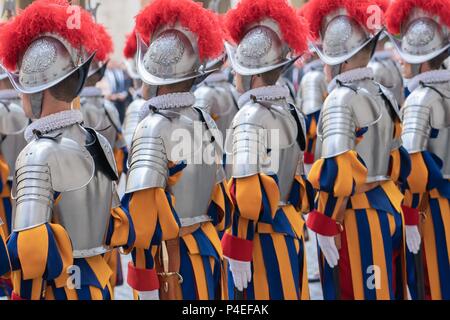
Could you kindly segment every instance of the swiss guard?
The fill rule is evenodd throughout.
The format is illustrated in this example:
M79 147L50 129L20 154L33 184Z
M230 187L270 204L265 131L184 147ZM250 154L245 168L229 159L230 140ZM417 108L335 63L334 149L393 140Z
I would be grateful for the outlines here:
M229 158L232 166L232 178L228 186L236 208L231 227L222 239L223 251L230 265L229 294L231 299L287 299L296 300L309 298L309 294L303 234L304 224L301 214L309 211L312 189L303 174L303 151L305 147L304 118L295 106L288 103L290 93L288 87L276 85L283 71L294 63L307 48L307 27L286 0L243 0L227 13L225 23L233 44L226 43L229 60L236 74L235 79L238 91L242 94L238 101L239 109L231 125L232 133L226 143L227 163Z
M28 144L20 154L16 162L12 195L15 201L12 229L8 244L12 270L13 299L109 299L113 298L109 280L112 273L103 255L115 247L131 247L134 240L133 224L128 215L120 208L115 186L118 176L112 150L107 140L94 130L83 126L82 112L72 109L73 101L82 89L95 53L101 61L105 54L94 31L98 28L88 12L78 7L79 15L73 26L68 23L71 19L68 1L62 0L36 0L15 18L0 28L0 60L16 90L21 92L25 113L35 121L26 128L25 135Z
M401 208L403 196L395 182L406 179L410 164L407 153L399 145L398 106L391 91L375 82L373 71L367 67L382 30L383 13L374 0L353 1L349 0L312 0L305 13L310 25L313 36L319 42L314 42L317 54L325 62L325 72L330 81L328 96L324 103L318 125L318 136L321 141L321 158L315 162L309 175L309 179L318 193L315 210L308 215L307 226L317 233L324 299L406 299L406 291L403 218Z
M387 26L392 39L403 61L403 75L408 81L408 88L411 93L406 100L402 110L403 133L402 137L403 145L410 155L412 164L411 174L407 180L404 207L406 230L408 278L408 285L413 299L450 299L450 211L449 207L450 189L450 153L449 149L450 129L450 71L442 69L443 61L449 57L450 1L446 0L425 1L397 0L392 2L387 14Z
M128 271L128 284L138 292L140 300L159 299L220 299L227 296L222 250L218 232L225 229L229 223L233 205L224 183L221 148L216 139L217 126L209 114L195 105L195 97L190 91L193 85L203 80L211 71L205 69L206 61L219 57L223 51L223 40L216 16L196 2L188 0L155 0L141 11L136 20L136 31L138 35L137 56L137 69L151 98L145 103L146 116L139 124L134 134L131 148L125 198L121 201L128 207L136 228L136 241Z

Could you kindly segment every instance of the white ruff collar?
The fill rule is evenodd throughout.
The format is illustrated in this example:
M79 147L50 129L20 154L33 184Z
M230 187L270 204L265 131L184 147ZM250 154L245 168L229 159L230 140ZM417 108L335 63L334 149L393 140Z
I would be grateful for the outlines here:
M274 101L278 100L285 99L290 96L289 89L282 86L274 85L272 86L268 86L256 88L248 91L241 95L238 101L238 105L240 109L244 105L251 100L251 96L255 96L257 100L266 101Z
M80 110L68 110L49 115L45 117L36 120L29 125L26 129L24 135L28 143L33 139L34 135L34 131L38 131L42 134L46 134L56 130L70 126L79 123L83 123L83 116Z
M430 84L435 83L449 82L450 80L450 71L446 70L435 70L431 71L428 71L420 74L408 81L408 89L411 93L413 91L422 83Z
M140 114L140 119L144 118L148 115L150 111L150 106L160 110L163 109L173 109L178 108L189 107L195 104L195 96L190 92L181 92L179 93L172 93L154 97L147 101L142 107Z
M329 93L335 89L338 81L344 83L352 83L352 82L364 80L369 79L373 79L374 75L372 69L365 67L367 68L359 68L347 71L338 75L329 83L328 87L328 91Z

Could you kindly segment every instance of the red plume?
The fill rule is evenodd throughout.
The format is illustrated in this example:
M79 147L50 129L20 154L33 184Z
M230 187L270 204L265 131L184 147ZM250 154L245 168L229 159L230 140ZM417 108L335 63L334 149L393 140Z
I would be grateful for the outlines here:
M123 53L126 59L133 59L137 51L137 45L136 32L134 28L133 31L127 35L126 42Z
M303 53L307 48L307 41L308 27L304 20L300 19L293 8L290 6L286 0L241 0L235 8L229 11L226 16L226 27L231 38L235 43L239 43L249 25L256 23L267 18L270 18L277 22L283 35L284 40L296 53Z
M386 14L387 27L390 33L395 34L399 34L401 30L401 26L403 22L407 19L411 10L416 7L420 8L426 12L430 13L431 15L440 17L440 22L445 24L448 27L450 27L450 0L394 0L391 4Z
M311 0L305 10L304 14L307 20L309 21L312 34L317 40L320 36L321 25L324 18L332 12L341 8L346 9L348 15L357 21L362 26L363 26L372 32L376 31L368 28L367 23L373 13L369 8L371 6L378 6L378 0Z
M93 31L96 29L96 24L90 14L84 9L80 9L80 28L69 28L68 23L75 12L69 8L69 3L65 0L36 0L20 13L20 14L0 28L0 59L5 67L11 71L15 71L19 60L22 56L32 41L44 33L55 33L67 40L75 48L83 47L88 53L92 53L97 50L99 46L97 37ZM98 59L101 60L105 59L105 53L101 49L98 53Z
M388 9L390 4L390 0L375 0L377 5L378 5L385 14Z
M211 11L204 9L200 4L190 0L154 0L141 11L136 18L136 30L143 38L147 43L151 35L160 25L173 24L178 21L184 27L188 29L198 37L199 58L202 60L218 57L223 51L223 37L219 27L219 23L216 15Z
M113 43L112 39L110 35L107 31L104 25L96 23L96 36L98 40L98 45L95 57L95 60L102 62L105 62L109 57L113 51ZM100 57L104 57L101 60Z

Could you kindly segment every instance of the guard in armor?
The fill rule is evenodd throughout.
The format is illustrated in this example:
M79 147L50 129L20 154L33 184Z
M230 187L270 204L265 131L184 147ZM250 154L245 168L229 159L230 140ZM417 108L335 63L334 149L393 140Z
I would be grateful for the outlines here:
M140 76L137 70L136 61L137 46L135 30L127 36L125 47L123 53L126 60L126 65L128 74L133 80L134 88L133 97L133 101L127 108L123 125L123 133L128 149L130 149L133 135L136 128L141 119L141 111L145 102L151 97L144 97L144 93Z
M450 152L449 148L450 134L450 71L441 69L444 60L449 57L450 1L446 0L427 1L397 0L392 2L387 13L387 24L390 35L402 59L403 75L408 80L408 88L411 93L406 100L402 109L402 122L403 126L402 141L411 158L412 166L411 174L407 180L404 207L406 230L408 281L410 292L413 299L450 299L450 211L449 207L450 191Z
M86 81L85 86L80 94L80 108L83 114L84 124L89 127L94 129L107 139L113 149L119 175L119 178L123 171L126 173L126 164L128 155L128 151L125 140L122 134L122 130L120 120L119 113L113 103L105 99L101 89L95 85L103 78L107 65L109 56L113 50L113 44L110 36L102 25L98 24L95 32L100 40L99 43L107 54L102 62L97 56L93 58Z
M403 79L399 64L394 58L392 48L386 48L390 45L388 36L385 33L381 34L376 47L374 55L369 63L368 67L372 69L374 73L374 77L375 81L381 84L392 92L400 108L402 106L405 99ZM377 0L377 4L385 13L389 6L389 0Z
M22 93L23 106L26 114L35 121L24 131L28 144L20 154L16 162L12 194L15 204L13 215L12 233L8 242L12 271L13 299L112 299L109 280L112 273L103 255L115 247L132 247L134 240L133 224L128 214L120 208L115 186L118 176L112 150L107 140L93 129L82 126L83 118L80 111L71 109L72 102L82 89L95 51L99 59L103 59L106 53L101 50L94 30L98 28L88 12L80 8L80 28L71 28L68 24L70 16L69 3L64 0L37 0L20 13L17 17L0 28L0 60L15 88Z
M226 15L226 27L235 46L226 42L227 53L235 73L235 79L238 91L242 94L238 101L239 110L232 123L232 133L227 140L225 149L232 165L232 178L228 184L235 204L232 226L223 236L222 245L230 267L229 292L230 299L309 299L309 293L303 236L304 222L301 214L310 211L312 190L303 174L303 152L305 145L304 118L294 105L288 103L290 94L288 89L276 84L284 68L289 67L307 48L307 26L285 0L243 0Z
M308 178L318 192L315 210L308 214L307 226L317 233L318 244L320 257L319 261L324 299L406 299L406 288L402 214L401 207L403 196L395 183L406 180L410 163L407 153L399 147L398 116L398 106L391 92L374 81L373 71L367 67L382 29L380 24L384 14L373 0L354 1L350 0L312 0L305 12L310 25L317 53L325 64L325 73L329 82L329 94L323 105L318 125L318 136L321 141L321 158L314 163ZM380 23L369 24L374 13Z
M224 183L224 172L221 162L221 148L216 141L217 127L211 116L195 105L195 97L190 91L196 81L202 81L211 71L204 68L206 61L216 58L223 52L223 40L216 16L196 2L188 0L155 0L141 11L137 18L136 30L138 35L137 69L152 97L144 104L147 114L135 130L131 149L125 196L121 203L127 205L135 223L137 237L128 271L128 282L142 300L155 299L220 299L227 296L221 244L217 232L224 230L230 222L233 205Z

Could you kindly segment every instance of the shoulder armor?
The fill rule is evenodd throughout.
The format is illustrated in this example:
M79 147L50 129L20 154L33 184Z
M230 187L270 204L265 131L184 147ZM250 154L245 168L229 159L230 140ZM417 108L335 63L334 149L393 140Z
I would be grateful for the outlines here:
M258 173L267 156L267 150L273 147L277 147L280 149L285 149L291 146L296 142L298 131L296 121L287 108L282 106L267 106L260 103L256 103L250 102L241 108L234 118L232 125L232 134L227 136L226 148L226 152L233 155L233 177L246 177ZM271 140L278 137L278 143ZM273 138L273 132L279 135Z
M127 145L130 150L131 146L133 135L140 121L141 113L142 108L146 101L142 99L137 99L132 102L127 108L123 125L123 135L125 139Z
M169 120L158 114L151 113L139 123L134 134L129 159L129 167L126 188L126 193L129 193L149 188L156 187L165 188L168 175L168 159L165 144L167 140L168 134L167 130L170 125Z
M26 229L48 222L50 218L53 202L54 192L65 192L81 189L89 183L94 175L95 169L94 160L86 148L70 138L47 138L45 136L29 143L19 155L16 164L15 181L12 196L16 202L16 208L14 218L14 231Z
M193 108L199 111L200 113L207 128L207 129L211 135L211 137L214 141L214 145L216 152L216 153L220 160L221 162L223 157L222 142L223 137L221 137L221 133L217 126L216 122L214 120L210 114L205 110L196 106Z
M402 134L403 146L411 153L418 152L426 150L431 128L439 129L448 128L450 125L450 101L446 96L447 93L440 88L426 87L419 87L409 95L402 110L402 119L403 129Z
M398 65L390 58L380 59L382 60L374 59L369 63L368 67L373 70L374 74L375 81L379 83L391 91L396 100L398 104L402 104L404 100L404 96L403 77L401 76L401 72Z
M370 127L379 121L381 117L381 104L366 88L350 88L345 86L341 86L332 91L325 101L321 114L317 131L319 137L322 141L321 157L328 158L336 156L350 150L354 149L355 145L355 133L357 128Z
M324 73L320 71L313 70L305 74L302 79L300 84L300 88L298 93L299 99L299 105L302 112L307 115L314 113L320 110L327 95L327 86Z
M112 147L109 142L105 137L94 130L89 128L85 128L90 134L96 138L94 144L98 144L99 153L96 158L100 158L101 165L106 172L105 172L112 180L116 181L119 177L116 163ZM88 150L90 150L89 147L88 145Z
M22 107L14 103L9 103L0 101L0 134L5 135L9 135L18 134L24 131L28 124L29 120L26 116L24 111Z

